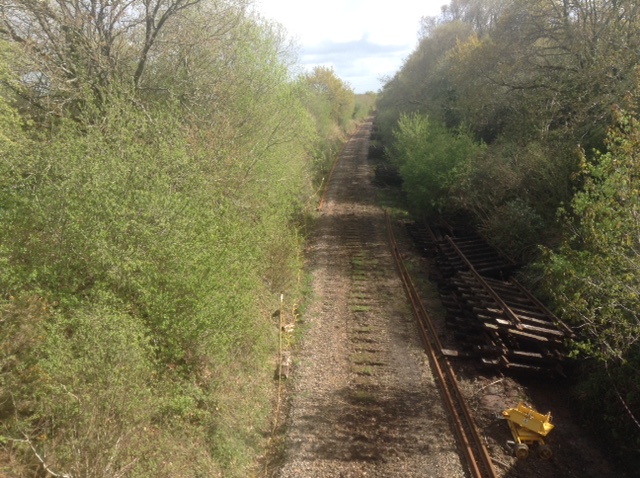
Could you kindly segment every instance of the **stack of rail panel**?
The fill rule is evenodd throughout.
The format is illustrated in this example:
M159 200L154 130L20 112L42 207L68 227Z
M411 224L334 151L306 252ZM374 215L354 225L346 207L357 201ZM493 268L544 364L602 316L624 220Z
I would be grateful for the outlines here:
M436 243L436 239L433 234L433 230L428 226L422 223L412 222L406 222L405 227L413 241L419 253L425 256L429 256L435 253L437 249Z
M461 308L476 327L483 329L483 335L487 340L478 353L484 365L512 370L533 372L558 371L564 355L564 341L569 332L558 326L556 318L543 308L531 297L524 292L516 282L484 278L470 271L458 273L451 281L455 288L457 296L463 304Z
M540 372L557 372L561 370L561 363L565 355L564 348L565 339L573 333L528 291L516 281L510 278L517 265L477 236L452 237L443 232L431 230L425 225L411 225L408 229L418 249L435 258L444 282L441 286L441 300L447 311L447 325L453 329L457 344L455 350L444 350L446 354L459 357L473 357L479 359L485 366L513 371Z
M439 262L439 266L445 276L454 274L460 270L464 270L468 269L467 260L476 271L483 276L499 278L508 278L516 268L515 262L507 258L492 247L483 239L478 236L471 235L457 238L449 236L438 242Z

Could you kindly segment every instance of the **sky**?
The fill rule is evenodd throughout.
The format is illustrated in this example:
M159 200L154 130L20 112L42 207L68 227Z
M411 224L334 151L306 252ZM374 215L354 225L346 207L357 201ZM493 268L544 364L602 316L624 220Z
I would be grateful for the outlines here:
M332 67L338 77L347 83L357 93L380 90L384 83L381 78L393 76L401 67L404 59L408 57L417 45L417 38L421 16L438 16L442 5L449 4L448 0L255 0L255 8L265 17L283 25L291 38L299 45L299 64L308 71L315 66Z

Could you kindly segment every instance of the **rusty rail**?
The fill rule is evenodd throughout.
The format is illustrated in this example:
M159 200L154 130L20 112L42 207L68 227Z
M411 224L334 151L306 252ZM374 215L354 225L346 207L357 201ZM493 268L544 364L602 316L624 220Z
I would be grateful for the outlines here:
M444 401L454 426L454 430L467 465L468 470L473 478L496 478L497 475L488 452L457 384L457 378L442 350L442 346L435 328L424 306L417 290L399 252L392 228L389 214L386 210L387 231L390 247L419 327L425 349Z

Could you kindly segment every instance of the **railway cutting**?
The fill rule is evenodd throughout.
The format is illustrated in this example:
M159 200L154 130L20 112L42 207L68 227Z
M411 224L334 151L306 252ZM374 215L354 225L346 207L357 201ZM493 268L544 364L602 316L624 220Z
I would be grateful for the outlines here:
M311 276L312 299L304 317L304 333L293 364L279 465L270 468L267 476L282 478L369 477L486 478L617 477L600 450L586 437L572 416L564 379L565 342L573 332L512 277L518 265L474 234L461 234L446 223L426 224L393 219L375 201L380 189L398 182L393 170L380 164L376 148L369 148L373 122L367 120L345 144L322 199L314 233L308 244L308 270ZM525 438L516 443L504 411L516 408L550 410L559 422L549 440L529 440L533 453L522 453Z

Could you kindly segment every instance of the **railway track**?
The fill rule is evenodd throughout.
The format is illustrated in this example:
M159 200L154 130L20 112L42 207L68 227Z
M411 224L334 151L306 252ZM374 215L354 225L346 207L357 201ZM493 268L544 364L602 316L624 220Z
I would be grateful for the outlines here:
M369 149L370 123L364 125L345 145L325 187L311 247L314 303L307 312L309 332L295 371L293 397L288 418L284 465L273 475L282 478L311 478L381 476L388 478L437 477L493 478L511 476L609 476L594 469L582 469L583 451L580 446L571 448L566 439L580 434L562 431L569 428L565 417L555 436L565 435L562 457L525 464L514 460L505 444L511 438L507 426L495 417L513 401L530 396L513 372L559 376L565 358L564 342L573 333L512 276L519 266L476 235L466 234L444 223L430 224L395 222L376 203L377 186L388 187L394 182L379 166L375 148ZM418 273L436 280L439 290L416 287L403 259L409 259L415 272L415 249L428 259L429 267ZM436 309L434 322L424 304ZM581 472L567 475L568 466Z
M396 242L391 225L389 213L387 211L386 216L389 243L413 311L418 323L424 346L441 391L447 409L454 424L454 429L471 476L475 478L496 478L497 474L483 440L459 388L455 373L443 353L443 348L433 323L422 302L421 298L403 261Z
M344 336L348 368L338 423L339 436L323 437L323 448L335 450L335 455L359 462L361 472L367 474L373 469L381 476L425 476L425 467L446 470L442 476L468 476L472 478L493 478L497 475L472 415L458 387L455 374L442 352L442 348L417 291L402 261L393 236L389 217L375 204L373 184L378 179L366 157L368 152L365 130L359 132L346 143L332 171L318 208L329 225L325 232L332 238L333 246L326 260L332 262L334 268L333 285L340 289L331 294L330 302L334 305L343 301L347 317L343 325L334 325L334 338ZM403 362L413 354L419 360L420 336L432 376L425 382L418 374L418 370ZM441 441L440 448L453 445L461 465L444 464L451 459L449 449L438 452L433 445L427 454L425 442ZM389 466L388 450L397 450L398 455L410 457L404 465ZM399 319L398 308L406 307L407 298L413 311L405 320ZM393 277L395 268L400 272L399 288L405 291L405 298L398 294ZM434 410L438 414L439 427L428 425L433 419ZM433 438L434 427L450 430ZM341 466L338 474L351 477ZM305 440L314 441L318 436L306 436Z
M512 276L518 265L478 236L462 235L456 237L454 228L431 227L427 225L410 223L407 228L419 251L425 255L434 258L438 266L441 300L447 311L447 324L453 330L456 341L455 347L442 349L444 354L451 356L477 359L483 366L511 372L563 374L562 364L566 356L565 341L573 336L573 332Z

